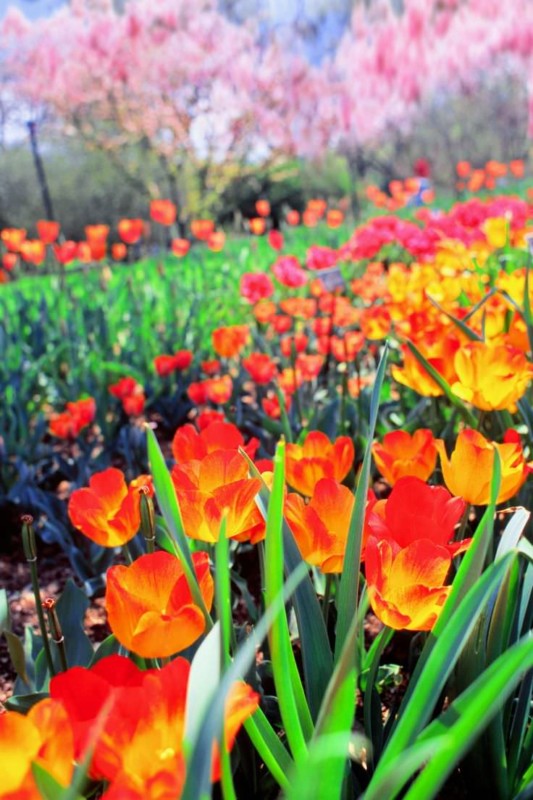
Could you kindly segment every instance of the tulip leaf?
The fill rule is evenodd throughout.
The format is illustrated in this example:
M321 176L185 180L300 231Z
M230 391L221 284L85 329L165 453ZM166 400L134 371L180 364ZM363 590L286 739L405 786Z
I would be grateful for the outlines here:
M367 799L382 797L379 791L381 773L385 768L412 744L429 719L440 694L469 637L492 594L498 589L516 557L516 553L509 553L499 561L491 565L468 591L447 621L446 627L440 626L437 634L434 628L425 646L429 654L424 659L420 658L410 683L410 692L406 693L401 705L395 725L370 784L372 790Z
M182 795L182 800L202 800L210 795L211 779L211 754L213 741L221 737L223 728L226 700L233 683L244 675L255 660L257 645L263 640L276 616L284 613L284 606L308 572L302 563L286 580L283 590L268 607L255 628L255 632L237 652L231 665L224 673L209 708L205 714L197 737L192 747L186 774L186 781Z
M308 573L294 593L293 603L298 626L307 696L311 713L314 720L318 715L320 705L333 669L333 661L329 639L317 595ZM291 530L284 519L282 524L285 573L286 577L297 569L303 562ZM252 475L261 479L262 485L260 492L258 505L264 516L269 503L270 491L253 463L244 451L240 449L241 454L246 459Z
M91 667L102 659L112 655L120 654L119 653L121 646L115 636L111 634L97 646L90 663Z
M5 702L5 707L9 710L16 711L25 714L37 703L49 696L47 693L41 692L37 692L24 695L14 695L8 698Z
M378 367L372 392L368 438L355 496L355 501L349 528L339 589L339 594L337 606L338 614L336 630L335 661L339 659L352 621L357 615L360 567L364 525L372 456L372 445L378 414L381 389L384 378L389 346L385 345ZM354 660L356 654L354 649Z
M413 342L408 341L407 346L416 359L437 384L451 404L455 406L463 417L469 426L475 428L477 427L477 419L460 398L455 395L450 386L443 376L439 373L420 351Z
M75 585L70 578L66 584L64 589L56 604L56 609L64 637L68 666L87 666L92 660L94 653L93 647L83 628L83 621L87 610L89 606L89 602L84 592Z
M221 647L220 622L216 622L211 630L203 640L197 650L192 661L187 688L187 695L185 717L185 738L189 741L194 741L198 734L203 718L207 712L212 698L219 684L221 672Z
M32 763L32 771L35 782L40 793L44 800L64 800L65 794L65 788L41 765L37 763ZM75 796L72 796L72 800L83 800L82 796L76 792Z
M511 518L507 524L501 536L496 553L495 560L497 560L512 549L516 548L532 513L524 508L520 507L515 510Z
M454 768L468 751L481 732L498 712L514 690L526 671L533 668L533 639L529 636L518 642L499 656L448 708L435 722L428 726L420 738L424 740L435 735L439 738L441 745L415 780L405 796L405 800L417 800L421 797L434 796Z
M188 541L184 532L177 498L175 489L158 442L152 429L147 427L147 443L148 455L152 477L153 477L156 495L163 517L174 540L176 542L180 558L188 563L191 571L193 571L193 564Z
M286 614L284 612L275 619L269 633L269 644L272 658L273 674L282 720L290 747L295 760L305 757L307 750L306 741L312 733L313 726L294 656ZM285 446L282 440L277 446L274 461L273 487L269 500L266 524L265 551L265 600L267 607L282 590L284 570L282 527L285 480Z
M204 615L208 629L212 628L212 621L201 593L194 568L189 544L184 532L177 497L173 483L158 442L152 429L147 428L147 445L150 467L154 482L156 494L164 519L175 542L189 588L195 604L201 609Z
M444 309L435 299L428 295L428 298L432 304L458 328L470 341L483 341L483 337L478 334L462 320L456 317Z
M262 710L258 708L256 712L244 722L245 729L259 755L281 788L286 789L289 785L287 776L293 766L293 762L286 749Z

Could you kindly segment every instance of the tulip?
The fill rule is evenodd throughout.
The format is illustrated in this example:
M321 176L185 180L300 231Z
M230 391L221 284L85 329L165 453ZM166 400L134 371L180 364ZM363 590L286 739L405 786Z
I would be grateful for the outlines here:
M16 253L20 251L22 243L25 241L27 233L25 229L9 228L4 228L0 234L0 239L9 251Z
M39 220L36 225L39 238L45 245L54 243L58 238L60 230L60 226L58 222L46 220Z
M144 221L141 219L121 219L118 224L117 228L119 236L125 244L130 245L136 244L142 237L144 232Z
M298 226L300 222L300 213L296 210L288 210L286 217L287 224L291 226Z
M177 210L175 204L167 199L158 199L156 200L152 200L150 204L150 215L151 219L160 224L165 226L169 226L173 224L176 218Z
M375 442L372 447L372 453L377 467L380 473L392 487L401 477L410 476L415 476L424 481L428 480L436 467L437 451L433 434L429 429L419 429L412 435L406 431L398 430L385 435L382 444Z
M269 276L264 273L245 273L241 276L240 283L240 295L254 305L260 300L270 297L274 291L274 286Z
M253 544L264 537L265 529L264 520L255 502L260 486L260 480L248 478L248 466L242 455L231 450L217 450L210 453L200 460L195 460L175 466L171 473L179 503L184 529L187 535L194 539L210 542L214 542L218 540L223 513L227 515L227 537L241 541L250 540Z
M0 714L0 750L2 754L2 777L0 789L0 797L10 800L35 800L41 796L34 779L32 771L32 762L42 767L65 789L70 785L74 767L73 758L74 753L73 738L68 722L68 717L61 703L51 699L44 699L32 706L26 716L14 711L8 711Z
M444 481L449 491L473 505L487 505L490 501L495 452L499 455L501 470L501 484L496 503L505 502L516 494L525 481L532 467L526 463L518 434L513 431L508 431L502 444L489 441L480 432L470 429L464 429L459 433L452 455L448 457L443 440L437 440L436 445L440 458Z
M385 625L398 630L430 631L437 619L452 587L443 585L451 565L451 557L446 549L426 539L419 539L412 542L406 547L401 548L386 540L379 540L373 536L369 536L366 547L366 575L368 596L373 612Z
M180 258L184 257L190 250L190 243L187 239L181 238L173 238L171 242L171 247L172 253L176 256Z
M71 495L68 506L68 513L73 526L93 541L105 547L115 547L124 545L136 535L140 526L140 502L139 487L145 485L151 487L151 477L141 476L130 483L128 488L122 472L114 467L94 474L89 481L89 487L76 490Z
M201 609L194 603L181 562L165 550L142 556L129 566L115 566L108 569L105 602L110 627L119 642L128 649L145 658L168 657L188 647L200 637L205 628L205 619ZM198 552L192 554L193 563L202 596L207 610L211 608L214 589L209 567L208 553Z
M232 326L227 326L216 329L212 332L212 340L213 348L220 357L231 358L239 354L249 340L249 329L247 325L234 325Z
M403 549L418 539L426 539L447 550L451 557L465 551L471 543L470 539L454 543L455 530L466 508L464 500L459 497L453 497L447 489L441 486L429 486L417 477L402 477L396 483L388 499L377 503L369 515L368 526L371 533L380 540L387 539Z
M250 356L242 360L242 365L249 373L253 381L259 385L264 385L269 383L277 373L277 367L268 354L262 353L252 353Z
M289 493L285 502L285 516L294 536L303 559L307 562L319 567L325 573L340 573L342 569L347 538L355 499L353 493L346 487L331 478L323 478L317 482L311 501L307 505L300 495Z
M206 382L206 394L207 400L217 405L227 403L231 398L233 390L233 381L229 375L224 375L219 377L210 379Z
M321 478L331 478L339 482L343 480L351 469L354 458L354 448L352 440L346 436L341 436L332 443L326 435L319 431L312 431L307 436L303 445L295 444L286 444L286 475L287 483L303 495L311 496L315 489L316 485Z
M257 213L261 217L267 217L270 215L271 209L269 201L265 199L260 199L256 201L255 206Z
M249 442L245 445L243 436L234 424L220 420L219 412L209 412L215 415L216 421L206 427L199 434L192 424L183 425L176 431L172 443L172 452L176 461L181 464L193 460L200 460L209 454L221 450L230 450L236 453L239 448L243 448L252 460L259 445L259 439L251 438Z
M261 235L265 233L266 227L266 223L264 217L254 217L248 221L250 232L255 235Z
M454 364L457 380L451 386L454 393L462 399L467 401L477 408L488 411L506 409L513 413L516 411L516 403L526 392L533 374L533 366L519 349L507 344L487 344L483 342L474 341L462 346L455 355Z
M210 220L201 219L191 220L191 231L194 237L200 240L207 241L214 230L215 225L214 221Z

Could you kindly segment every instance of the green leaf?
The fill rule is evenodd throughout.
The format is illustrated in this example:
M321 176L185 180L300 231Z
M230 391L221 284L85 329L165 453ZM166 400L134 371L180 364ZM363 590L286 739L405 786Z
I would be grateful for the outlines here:
M307 752L306 740L312 734L313 726L294 657L287 618L285 613L277 616L269 632L269 641L275 685L283 724L293 756L297 760L304 758ZM273 486L269 501L266 524L265 553L265 600L267 608L282 591L284 571L282 528L285 479L284 474L285 446L283 441L278 443L274 460Z
M395 759L411 745L429 719L440 694L469 637L493 592L498 589L516 557L516 553L510 553L496 563L491 565L468 592L448 619L445 627L439 626L438 634L433 631L426 644L429 655L424 659L411 678L410 694L405 696L400 708L397 721L369 787L373 789L369 797L379 798L380 778L385 766Z
M420 775L415 781L405 796L405 800L417 800L422 797L433 797L457 764L473 745L480 733L497 713L520 681L527 670L533 668L533 638L531 635L523 639L507 650L483 672L481 676L464 692L460 695L440 717L426 729L421 739L425 740L436 735L441 744Z
M384 377L389 345L386 345L381 356L372 393L368 439L355 496L355 501L349 529L339 589L339 594L337 606L338 616L336 628L335 661L339 659L352 621L357 615L362 541L372 457L371 450L379 408L380 393Z
M119 654L121 646L115 636L112 634L99 644L94 652L90 665L91 667L99 661L108 656Z
M47 693L42 692L33 693L24 695L13 695L5 701L5 705L8 710L18 711L19 712L25 714L37 703L49 696Z
M37 763L32 763L32 772L39 791L44 800L64 800L65 794L65 787L61 786L58 782L44 767ZM83 800L82 796L76 793L71 800Z
M260 708L258 708L254 715L244 722L245 729L252 743L279 786L284 789L289 785L287 777L294 763L288 753L277 734Z
M26 658L27 654L23 644L19 638L10 631L4 629L3 634L6 638L7 646L11 662L16 673L27 686L31 688L33 684L31 677L28 674L26 667Z
M469 426L475 428L477 427L477 419L460 398L455 395L445 379L429 362L412 342L408 340L407 346L416 359L437 384L451 404L456 407Z
M90 602L84 592L75 585L70 578L66 584L64 589L56 604L56 609L64 637L68 664L69 667L78 666L88 666L94 656L94 649L83 629L83 621Z
M293 604L297 620L307 697L313 719L317 718L321 702L333 670L333 661L329 639L317 595L309 574L307 574L294 593ZM291 531L285 520L282 524L284 563L286 577L296 570L303 562ZM265 518L270 496L270 491L253 463L244 450L240 449L241 454L247 461L251 475L260 479L262 484L258 501L258 505Z
M266 610L255 629L255 636L249 638L237 653L233 662L223 675L215 695L205 716L197 738L192 744L190 757L188 763L186 781L181 800L203 800L211 794L211 754L213 741L220 738L223 727L226 699L234 681L241 679L254 661L256 654L256 648L266 635L272 622L278 614L284 613L284 606L306 574L307 570L303 564L286 580L283 591Z
M201 593L194 568L188 541L184 532L176 492L162 453L154 433L151 429L147 427L147 445L150 467L154 482L157 499L167 526L175 542L178 556L182 564L186 579L195 604L202 610L206 621L206 627L208 631L212 628L213 623Z

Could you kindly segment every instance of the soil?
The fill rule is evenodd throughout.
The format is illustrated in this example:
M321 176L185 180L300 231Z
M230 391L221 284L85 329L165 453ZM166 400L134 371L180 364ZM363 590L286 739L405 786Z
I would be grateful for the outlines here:
M0 554L0 586L6 590L9 604L12 630L19 637L23 635L25 625L31 625L35 631L39 633L34 595L32 590L29 566L26 561L22 549L15 548L7 554ZM38 572L42 599L59 596L69 578L80 585L72 570L68 559L59 547L47 545L38 540ZM100 642L110 634L103 605L103 598L93 598L85 616L84 627L87 634L93 643ZM0 635L0 704L4 703L12 694L14 681L16 676L11 663L5 638Z

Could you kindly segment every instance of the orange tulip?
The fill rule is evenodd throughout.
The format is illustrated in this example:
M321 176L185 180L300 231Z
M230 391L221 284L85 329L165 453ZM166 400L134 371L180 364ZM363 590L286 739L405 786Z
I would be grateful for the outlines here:
M126 648L145 658L168 657L186 648L198 639L205 629L205 618L199 607L194 604L181 563L176 557L164 551L141 556L129 566L115 566L108 569L105 602L109 624L118 641ZM192 553L193 563L203 599L207 609L211 608L214 589L209 567L209 557L206 552Z
M431 630L437 619L452 587L443 585L451 565L451 557L446 549L426 539L415 540L406 547L401 548L386 540L380 541L373 536L369 536L366 547L366 574L368 595L372 609L377 617L385 624L397 630Z
M232 326L227 326L216 329L212 332L212 344L215 351L220 357L231 358L239 354L249 340L250 337L248 325L234 325Z
M114 261L122 261L126 258L127 254L127 248L125 244L121 242L117 243L114 243L111 248L111 255Z
M61 703L51 699L44 699L33 706L25 716L15 711L8 711L0 715L0 750L2 754L2 778L0 788L0 797L9 800L38 800L41 796L34 779L31 767L33 762L46 769L63 788L69 787L74 767L73 758L74 754L73 737L68 722L67 714Z
M254 543L265 537L265 522L254 500L260 490L260 480L248 478L248 466L241 454L228 450L217 450L210 453L200 460L195 460L175 466L171 473L179 503L184 529L191 538L209 542L214 542L218 540L223 513L227 513L227 536L238 541L250 540Z
M402 369L394 364L391 368L391 373L394 380L413 389L419 394L423 396L435 397L443 395L443 391L420 363L407 346L403 345L401 349L404 363ZM419 348L430 364L451 384L457 379L454 367L453 355L459 346L458 342L448 337L430 346Z
M525 481L532 467L525 460L519 435L510 429L505 436L503 445L489 441L480 432L466 428L459 433L455 447L450 457L448 457L443 440L437 440L436 445L440 458L444 480L449 491L474 505L487 505L490 501L491 484L494 466L494 454L497 450L500 459L502 478L497 503L503 503L516 494Z
M76 489L71 495L68 506L68 512L72 525L93 541L105 547L114 547L121 546L131 540L140 528L140 487L144 485L151 487L151 477L142 475L127 486L122 472L114 467L109 469L94 474L89 481L89 488Z
M7 252L2 255L2 262L1 262L3 269L9 272L13 270L17 264L18 258L16 254L12 252Z
M236 426L231 423L220 420L217 412L212 412L215 416L215 420L198 433L192 424L184 425L177 430L172 441L172 452L175 459L178 463L182 464L192 460L200 460L210 453L220 450L230 450L236 453L239 448L243 448L252 460L259 445L259 439L251 438L245 446L244 438Z
M472 168L469 162L465 161L461 161L457 163L456 168L457 175L461 178L465 178L469 176L471 172Z
M24 261L38 266L44 262L46 255L46 245L41 240L37 239L38 240L26 240L21 243L19 252Z
M509 167L510 171L515 178L524 178L524 162L521 160L514 160L509 163Z
M513 413L516 409L516 403L525 393L533 375L533 366L527 359L523 352L507 344L494 344L474 341L463 346L455 353L454 364L457 380L451 384L452 391L459 397L482 410L496 410L507 409Z
M388 433L384 436L382 444L375 442L372 447L372 453L377 467L380 473L392 487L403 476L416 476L425 482L431 476L436 466L437 452L433 435L430 429L419 429L412 435L406 431L400 430Z
M26 229L6 228L1 231L0 238L9 251L16 253L20 251L21 245L26 239Z
M265 233L266 227L266 223L264 217L256 217L249 220L249 227L252 234L257 235L261 235Z
M322 478L317 483L312 497L308 505L300 495L292 493L287 494L285 505L285 516L304 560L318 567L325 573L337 573L342 571L346 543L355 499L353 493L346 487L331 478Z
M257 213L260 217L267 217L270 215L271 209L269 201L265 199L260 199L256 201L255 206Z
M190 243L187 239L181 238L174 238L171 243L171 247L172 253L176 256L180 258L184 257L188 252L190 248Z
M200 240L207 241L215 228L215 224L213 220L201 219L191 220L191 231L194 237Z
M137 218L135 219L121 219L118 224L117 228L119 236L125 244L132 245L137 243L142 238L144 231L144 220Z
M214 252L219 252L223 249L225 242L225 233L222 231L213 231L207 239L207 245L210 250Z
M203 241L207 241L215 229L215 224L212 219L193 219L191 223L191 232L194 237Z
M187 714L186 710L190 665L184 658L176 658L159 670L151 669L142 671L129 659L119 656L109 656L102 659L89 669L74 667L54 677L50 686L51 694L65 706L75 738L77 760L85 753L90 735L104 708L110 708L95 748L90 770L92 779L107 781L110 785L102 797L111 800L145 800L149 798L168 800L181 796L185 775L184 740ZM224 733L227 747L231 749L240 725L257 709L259 696L243 682L236 682L230 690L225 711ZM217 748L213 746L212 781L219 778L219 770Z
M171 201L167 199L159 199L155 200L152 200L150 204L150 215L151 219L160 224L165 226L169 226L173 224L176 218L177 210L175 204Z
M319 218L323 216L326 210L327 206L326 201L320 198L308 200L307 206L307 210L313 213Z
M331 228L337 228L341 226L344 220L344 214L339 210L335 209L331 209L327 212L326 219L327 225Z
M85 233L88 244L96 243L101 244L105 244L109 233L109 226L101 224L96 225L90 225L85 227Z
M295 226L299 225L300 221L300 213L296 210L288 210L286 217L287 224L291 226Z
M303 445L295 444L286 444L286 475L287 483L303 495L311 496L314 492L316 485L321 478L331 478L339 482L343 480L351 469L354 458L354 448L352 440L346 436L341 436L332 443L326 435L319 431L312 431L307 436Z
M316 227L319 221L319 217L316 213L309 209L306 209L303 213L302 218L303 224L307 227Z
M39 220L36 224L39 239L45 244L52 244L57 240L60 230L60 226L58 222L46 220Z
M384 305L380 305L365 309L362 314L360 320L360 325L363 333L368 340L380 340L386 337L390 331L391 323L391 319L389 311Z
M218 405L226 403L230 401L233 391L233 381L229 375L225 375L214 378L205 381L205 387L206 399L213 403Z

